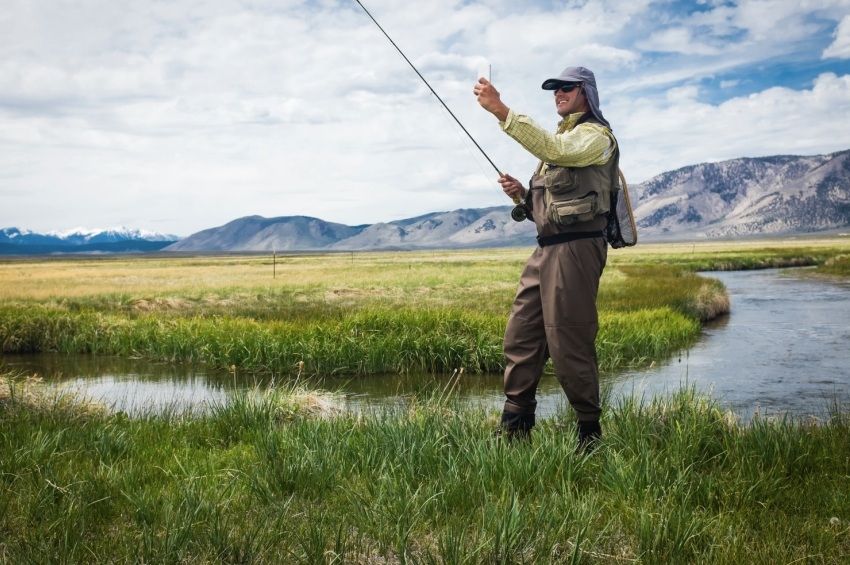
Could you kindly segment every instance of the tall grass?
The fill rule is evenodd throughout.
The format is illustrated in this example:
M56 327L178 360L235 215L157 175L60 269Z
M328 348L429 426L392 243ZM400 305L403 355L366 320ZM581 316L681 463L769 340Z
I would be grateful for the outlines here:
M347 259L338 256L295 258L281 267L282 282L274 287L239 282L241 277L256 281L259 258L181 259L168 260L47 262L0 265L0 279L12 282L3 292L18 294L0 301L0 347L4 353L53 352L119 356L202 363L212 366L287 375L301 368L309 374L359 374L413 372L450 373L461 366L469 373L498 372L502 367L502 336L521 263L519 251L499 251L486 255L458 252L439 254L381 254L356 258L354 273ZM645 364L687 346L699 334L698 322L729 310L722 285L674 266L628 265L606 269L599 295L600 321L599 359L604 370ZM206 288L169 289L166 283L169 271L178 286L205 274L215 277ZM119 280L134 280L146 293L115 292ZM93 280L92 295L78 293L83 271L87 280ZM163 284L159 293L149 293L146 284ZM37 277L37 293L23 283ZM23 277L24 268L37 272L37 276ZM50 288L51 297L38 298Z
M431 391L403 408L327 418L303 409L286 388L268 394L243 396L202 416L152 415L136 419L76 410L67 405L26 404L15 397L0 402L0 555L5 562L94 561L191 562L398 562L441 563L640 562L785 563L793 561L842 562L850 546L850 450L847 414L838 413L820 425L784 420L759 420L741 427L711 401L687 390L666 399L647 401L628 399L603 411L604 442L592 455L578 454L569 413L538 425L531 442L505 444L491 438L497 415L461 405L443 391Z
M462 366L469 373L501 371L501 339L519 271L527 250L351 254L281 258L278 279L270 282L266 257L116 259L0 263L0 348L7 353L54 351L206 363L212 366L290 375L301 364L308 374L353 374L415 372L449 373ZM824 268L839 268L847 244L809 242L795 245L698 244L671 246L647 246L624 252L612 252L599 290L600 334L598 342L600 365L606 370L639 365L663 358L690 344L699 333L699 323L728 311L730 303L721 283L695 274L690 269L762 266L826 261Z
M117 315L88 312L70 313L42 307L18 308L0 308L0 343L4 352L16 353L50 351L104 355L137 356L155 359L204 363L215 366L288 374L303 370L312 374L357 374L415 372L449 373L460 366L472 374L499 371L503 361L501 346L505 317L455 310L364 310L335 319L315 321L309 323L265 322L241 318L181 318L163 319L156 314L130 319ZM667 307L626 312L604 312L600 319L599 356L604 370L638 364L666 355L687 344L699 330L698 322Z
M818 267L817 272L818 274L843 277L850 277L850 255L842 254L830 258Z

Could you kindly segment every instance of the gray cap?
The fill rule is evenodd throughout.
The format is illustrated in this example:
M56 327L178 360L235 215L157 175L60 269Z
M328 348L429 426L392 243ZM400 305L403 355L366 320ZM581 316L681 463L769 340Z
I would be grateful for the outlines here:
M594 72L584 67L568 67L562 71L558 77L545 80L542 85L543 90L555 90L564 84L579 83L586 98L591 112L596 119L610 129L610 123L604 118L599 107L599 99Z

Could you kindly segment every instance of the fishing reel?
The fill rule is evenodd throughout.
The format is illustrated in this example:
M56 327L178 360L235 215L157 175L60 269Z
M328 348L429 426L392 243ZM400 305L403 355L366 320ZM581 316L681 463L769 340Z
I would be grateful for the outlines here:
M512 198L513 202L515 203L515 207L511 211L510 215L513 221L518 222L524 221L530 217L529 211L524 200L517 196Z
M524 203L520 202L512 209L510 215L513 221L518 222L522 222L526 220L529 216L528 211Z

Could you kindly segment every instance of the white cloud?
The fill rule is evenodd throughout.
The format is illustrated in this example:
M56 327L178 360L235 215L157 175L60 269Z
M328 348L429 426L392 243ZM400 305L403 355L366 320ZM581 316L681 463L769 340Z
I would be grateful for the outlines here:
M830 72L819 76L810 90L802 90L774 87L746 96L734 98L719 104L708 104L695 99L693 90L683 89L663 101L618 99L612 106L610 117L621 144L623 169L633 181L639 181L659 172L701 162L728 159L745 156L761 156L777 154L810 154L830 152L850 147L850 75L837 76Z
M640 55L635 51L623 49L611 46L594 43L590 43L580 45L570 49L567 53L567 59L577 61L581 61L582 65L596 70L596 72L614 70L620 70L633 67L640 60Z
M691 30L682 27L664 29L654 33L644 41L639 42L638 45L642 50L679 53L687 55L715 55L720 51L716 48L701 42L695 40Z
M699 94L699 88L694 85L686 85L684 86L668 89L666 93L666 99L672 103L678 103L694 101L696 100Z
M824 50L822 58L838 58L845 59L850 58L850 15L843 18L836 29L833 42L829 47Z
M748 34L748 39L753 41L792 42L810 35L818 31L821 26L809 22L807 17L811 12L811 7L804 2L785 0L752 0L740 2L735 8L732 18L735 25L746 30Z
M54 230L80 224L126 226L186 234L249 214L305 214L352 224L396 219L440 209L510 204L495 182L495 172L356 4L331 0L233 0L45 3L9 0L0 16L0 224ZM494 118L480 109L471 94L472 83L492 62L493 78L508 105L548 126L557 121L551 95L538 89L542 80L573 64L585 64L596 71L604 110L623 142L623 158L631 174L646 176L680 164L743 154L835 149L848 142L839 127L845 78L824 74L811 91L769 90L754 94L765 108L786 98L811 104L804 120L823 127L801 137L797 122L750 108L747 119L736 117L738 105L700 103L699 78L782 56L799 48L786 32L770 34L758 19L758 10L773 10L771 25L806 24L790 33L806 37L847 15L847 0L823 1L816 7L789 2L724 4L684 17L651 0L628 2L515 3L504 0L434 0L402 8L392 0L369 0L369 8L501 169L525 180L535 161L500 131ZM653 45L667 49L661 62L640 50Z

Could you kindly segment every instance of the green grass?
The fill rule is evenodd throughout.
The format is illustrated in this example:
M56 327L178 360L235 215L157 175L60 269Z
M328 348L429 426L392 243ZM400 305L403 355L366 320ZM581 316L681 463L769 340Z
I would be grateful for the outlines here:
M154 359L205 363L210 365L284 374L306 372L310 374L364 374L409 372L450 373L461 366L469 373L499 372L503 363L501 344L505 317L460 310L364 310L340 317L310 322L271 322L240 318L163 318L153 315L129 319L120 315L85 312L73 313L35 306L27 308L0 308L0 342L6 352L26 353L44 351L144 357ZM626 312L602 313L598 344L602 368L608 369L637 364L665 355L684 345L699 332L698 322L668 308L655 308Z
M0 300L0 347L4 353L59 352L69 354L112 355L205 364L213 367L279 374L365 374L411 372L449 373L461 367L468 373L500 372L503 365L502 338L522 261L527 251L514 250L493 256L448 252L440 256L391 253L359 258L355 272L347 260L339 257L299 258L280 283L239 282L255 279L258 258L244 258L232 266L230 259L205 259L200 266L185 259L117 263L110 260L35 265L11 263L0 271L0 280L8 281L7 297ZM600 327L599 362L604 371L645 364L684 348L699 336L699 322L729 310L723 286L677 266L644 264L619 267L614 264L605 271L599 293ZM169 272L174 280L214 278L210 285L155 292L148 285L165 285ZM140 292L118 292L102 280L135 281ZM94 280L92 294L79 294L77 276ZM31 289L27 287L24 266L39 274Z
M0 262L0 347L4 353L54 352L141 357L156 360L203 363L212 367L278 374L365 374L411 372L450 373L459 367L470 373L502 371L501 338L527 249L477 251L340 254L280 257L276 279L269 278L269 257L95 259ZM694 270L818 264L822 272L845 273L848 242L837 240L643 246L611 253L599 289L600 333L598 343L600 367L608 371L657 362L692 343L699 334L701 322L728 311L730 303L721 283L696 274Z
M356 415L336 410L338 398L296 385L239 393L226 405L194 416L167 410L129 419L5 374L0 381L0 563L41 562L564 563L839 563L850 553L850 417L837 407L824 423L758 419L743 427L709 400L686 390L665 399L604 404L604 444L591 456L576 455L572 413L540 423L530 443L501 444L491 436L499 415L462 405L445 389L423 391L405 407ZM276 280L269 281L269 260L256 257L170 259L156 258L0 262L0 344L3 352L51 351L197 362L277 375L406 372L501 371L501 338L526 249L479 252L433 252L281 257ZM812 264L829 276L848 276L847 242L805 242L647 246L611 254L599 292L600 330L597 342L601 368L608 370L657 361L694 341L703 322L729 309L724 287L693 270Z
M818 274L845 278L850 277L850 255L839 255L830 258L819 265L816 271Z
M631 399L603 411L604 444L591 456L576 455L573 424L569 413L541 423L529 443L502 444L491 436L497 415L462 406L443 390L424 394L401 410L326 417L303 408L291 389L243 395L203 416L155 415L133 419L81 407L70 401L24 394L16 383L0 406L0 562L128 562L191 563L223 562L600 563L737 563L842 562L850 551L850 418L838 410L822 424L759 420L741 427L710 401L688 390L650 403Z

